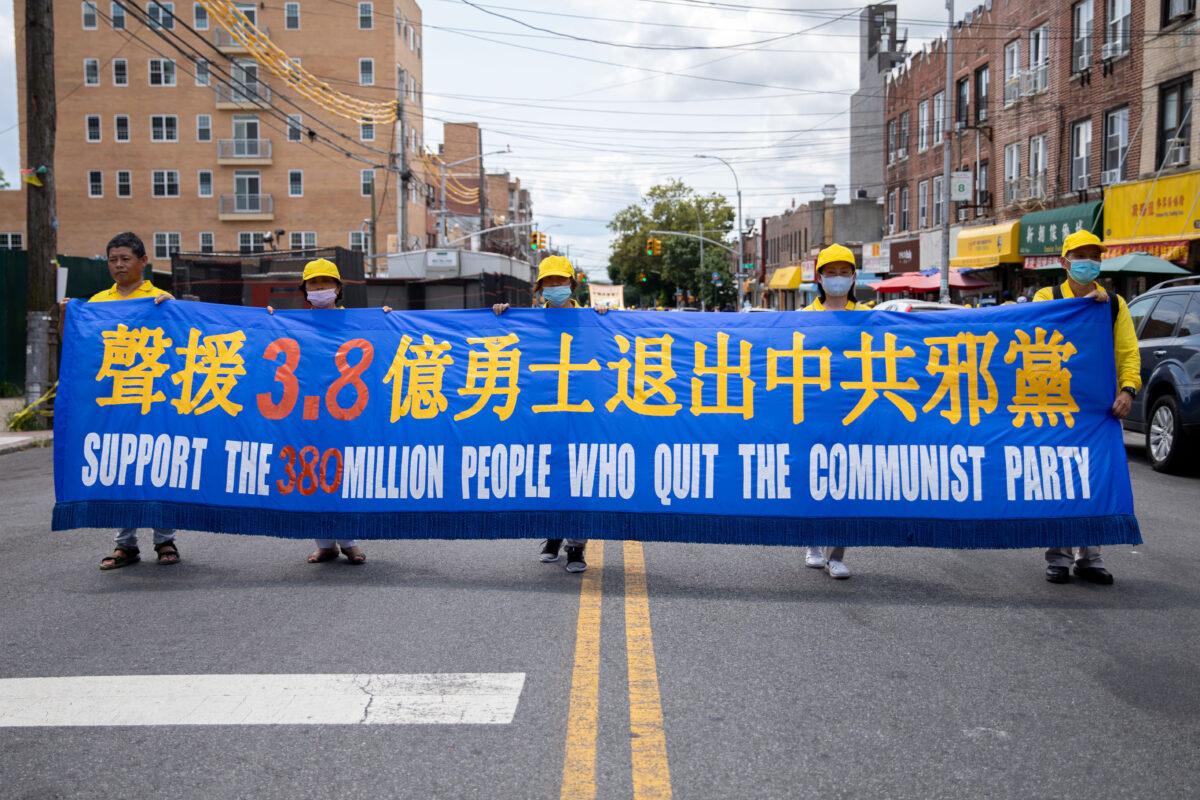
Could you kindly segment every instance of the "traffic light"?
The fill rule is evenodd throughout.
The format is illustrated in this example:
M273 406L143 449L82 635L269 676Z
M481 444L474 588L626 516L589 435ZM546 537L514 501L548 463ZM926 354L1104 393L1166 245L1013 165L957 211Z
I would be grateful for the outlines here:
M647 282L647 276L645 272L641 272L640 274L639 272L639 281L643 283Z
M655 239L652 237L648 237L646 241L645 254L648 256L654 256L654 247Z
M653 244L653 255L657 256L661 255L662 244L661 240L656 238L652 240Z
M529 234L529 248L534 251L538 250L539 248L541 233L534 231Z
M588 281L588 277L587 273L579 269L576 273L576 279L579 284L586 284Z
M662 241L654 237L648 237L646 241L646 247L645 252L647 256L657 256L661 255Z
M543 232L538 232L538 249L545 250L549 249L548 239L548 235Z

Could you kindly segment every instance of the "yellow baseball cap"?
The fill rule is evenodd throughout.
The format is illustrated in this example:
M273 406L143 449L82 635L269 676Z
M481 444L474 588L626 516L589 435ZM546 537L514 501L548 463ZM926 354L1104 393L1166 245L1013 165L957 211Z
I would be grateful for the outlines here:
M816 264L816 270L819 272L826 264L841 262L849 263L853 267L857 267L856 261L853 252L848 248L839 244L833 244L819 251Z
M560 256L549 256L542 260L539 267L536 283L539 284L544 278L552 276L560 276L575 280L575 270L571 263L566 257Z
M331 277L337 280L341 283L342 281L337 265L328 259L322 258L310 261L305 266L302 276L302 281L306 281L312 278L321 277Z
M1100 238L1090 231L1086 230L1079 230L1068 235L1064 240L1061 255L1065 258L1069 252L1080 247L1091 246L1098 246L1102 252L1108 250Z

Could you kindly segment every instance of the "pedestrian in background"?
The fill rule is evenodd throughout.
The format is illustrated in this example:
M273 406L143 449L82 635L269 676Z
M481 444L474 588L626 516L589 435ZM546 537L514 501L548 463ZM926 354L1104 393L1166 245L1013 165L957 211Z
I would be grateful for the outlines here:
M818 297L801 311L864 311L869 309L857 302L854 291L856 279L856 261L852 251L841 244L832 244L819 252L816 264L816 275L818 286ZM805 565L810 568L823 569L832 578L841 580L848 579L851 573L844 562L846 547L833 547L823 550L819 547L809 546L806 551Z
M1118 420L1126 417L1141 386L1140 355L1136 333L1125 300L1115 293L1110 294L1097 282L1101 269L1101 257L1107 248L1096 235L1085 229L1068 235L1062 247L1061 264L1067 272L1067 279L1062 284L1040 289L1032 299L1036 302L1067 298L1089 298L1109 305L1114 344L1114 356L1118 378L1116 395L1110 411ZM1073 562L1075 575L1085 581L1110 586L1115 580L1104 566L1100 546L1049 548L1046 552L1046 580L1053 583L1067 583L1070 579L1070 568Z

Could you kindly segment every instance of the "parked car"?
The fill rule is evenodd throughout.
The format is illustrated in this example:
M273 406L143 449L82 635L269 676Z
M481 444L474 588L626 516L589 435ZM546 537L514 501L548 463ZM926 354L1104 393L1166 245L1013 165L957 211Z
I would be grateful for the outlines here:
M950 303L943 303L909 298L911 299L894 299L881 302L872 309L876 311L917 312L963 310L963 306Z
M1145 434L1148 458L1155 471L1174 471L1181 467L1190 454L1194 454L1200 430L1200 276L1166 281L1130 302L1129 307L1139 342L1143 385L1124 424L1127 430Z

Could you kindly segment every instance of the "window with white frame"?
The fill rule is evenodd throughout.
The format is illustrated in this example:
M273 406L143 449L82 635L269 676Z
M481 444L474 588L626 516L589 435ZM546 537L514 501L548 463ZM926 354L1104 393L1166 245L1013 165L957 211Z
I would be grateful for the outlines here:
M152 196L157 197L180 197L179 182L179 173L175 170L154 170L152 173Z
M211 253L215 252L215 238L214 233L209 231L210 232L199 232L199 252L204 253Z
M146 10L150 20L150 27L157 28L174 29L174 10L175 4L172 2L149 2L146 7Z
M195 3L193 9L193 27L198 30L207 30L209 27L209 17L207 8L200 3Z
M1129 143L1129 106L1108 112L1105 116L1104 170L1114 174L1118 181L1122 179L1125 159Z
M899 116L898 154L899 158L903 159L908 157L910 118L910 112L906 111Z
M1005 45L1004 52L1004 106L1012 105L1019 99L1021 66L1020 57L1020 40L1015 40Z
M928 223L928 193L929 185L928 181L922 181L918 183L918 228L923 229L927 227Z
M97 86L100 84L99 73L99 60L94 58L84 59L84 84L87 86Z
M207 142L212 140L212 127L211 116L206 114L196 116L196 138L198 142Z
M895 162L897 154L897 137L898 123L896 119L888 120L887 127L887 163L890 165Z
M360 2L358 5L358 28L361 30L368 30L373 29L373 18L374 14L373 9L373 3L369 2Z
M1029 187L1029 197L1036 199L1044 198L1046 194L1047 146L1046 136L1044 134L1031 137L1029 141L1029 152L1028 165L1030 182Z
M154 232L154 258L161 260L169 260L171 255L180 251L181 234L177 232Z
M239 232L238 236L239 250L240 254L248 254L265 252L266 246L265 240L263 232Z
M302 141L302 134L303 132L301 115L289 115L287 121L287 140L291 142L298 142Z
M85 137L87 142L100 142L102 138L101 133L101 119L99 115L87 115L85 118Z
M990 204L990 198L988 197L989 177L989 162L986 160L979 162L976 179L976 216L982 216L986 213L986 209Z
M367 233L363 231L351 231L349 234L349 249L353 251L362 252L366 253L368 240Z
M82 3L82 27L86 30L95 30L98 26L98 17L97 8L95 2L88 2L86 1Z
M945 92L943 91L935 94L933 98L933 138L932 145L936 146L942 144L944 127L945 105Z
M1071 124L1071 142L1070 185L1072 191L1079 191L1087 188L1090 182L1089 157L1092 138L1092 127L1090 118Z
M941 226L944 212L944 180L942 176L937 176L933 178L932 188L933 198L933 226Z
M304 193L303 182L303 170L297 169L289 170L288 176L289 196L294 197L302 197Z
M154 142L178 142L177 117L173 115L151 115L151 140Z
M896 216L897 190L894 189L888 192L887 205L888 210L887 217L887 223L888 235L896 234Z
M114 140L118 142L126 142L130 141L130 136L129 117L126 115L114 115Z
M374 78L374 60L371 58L359 58L359 81L361 86L373 86L375 81Z
M212 197L213 193L213 173L209 170L199 170L197 174L198 186L198 197Z
M1094 19L1093 0L1083 0L1072 7L1072 73L1078 72L1089 67L1091 62L1092 44L1092 31Z
M910 191L907 184L900 189L900 205L899 222L900 230L905 231L909 230L910 218L909 220Z
M1120 55L1128 53L1131 45L1131 0L1107 0L1107 11L1106 42Z
M362 169L360 175L360 194L363 196L369 196L373 193L374 179L374 169Z
M174 61L170 59L149 59L149 84L152 86L176 86L176 66Z
M113 1L110 6L110 17L112 29L117 30L122 30L126 29L126 14L124 6L119 2Z
M112 78L114 86L128 86L128 65L126 59L114 59L112 62Z
M296 2L288 2L284 4L285 18L285 29L290 30L296 30L300 29L300 3Z
M208 61L204 59L197 58L195 61L195 67L194 74L196 86L210 86L210 65Z
M0 250L19 250L23 249L23 234L18 232L0 232Z
M1049 24L1044 24L1030 31L1029 45L1030 49L1029 55L1033 86L1034 92L1042 92L1048 89L1048 73L1050 46Z
M317 245L317 236L316 232L310 231L293 231L290 235L290 250L316 249Z
M364 120L360 125L360 137L362 141L373 141L375 138L375 126L373 122Z
M103 197L103 173L99 170L92 170L88 172L88 196L91 198L99 198Z
M120 198L128 198L132 196L132 181L131 172L127 170L121 170L116 172L116 195Z
M1020 178L1020 148L1019 143L1013 143L1006 146L1004 151L1005 169L1004 175L1005 189L1004 199L1008 204L1017 201Z
M929 143L929 100L923 100L919 102L918 111L918 152L923 152L928 149Z

